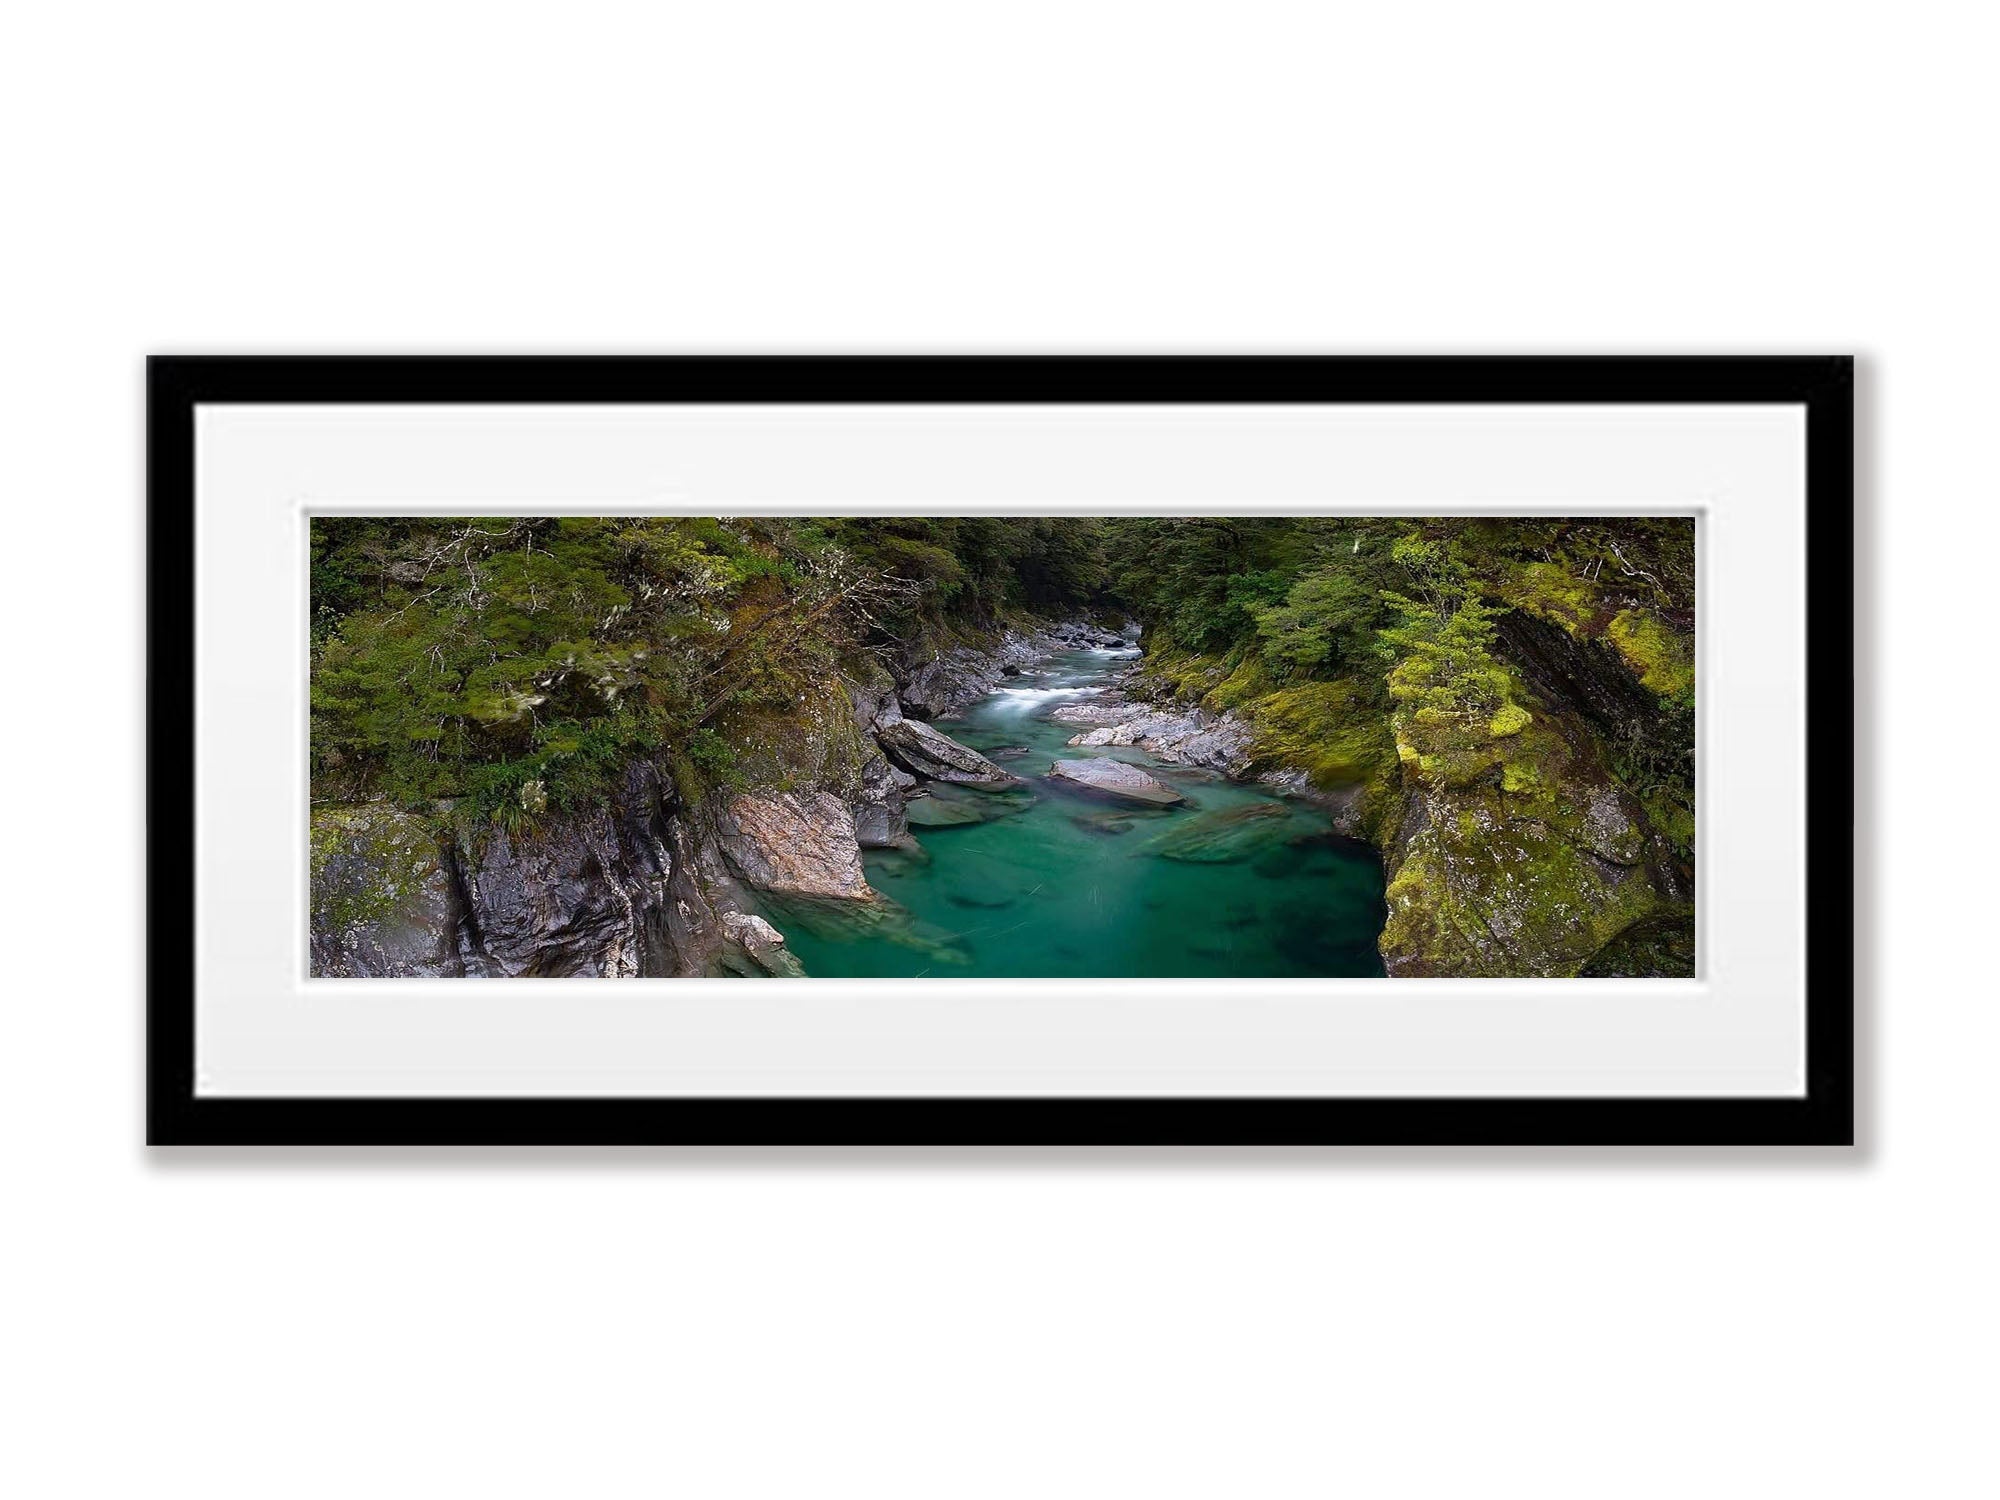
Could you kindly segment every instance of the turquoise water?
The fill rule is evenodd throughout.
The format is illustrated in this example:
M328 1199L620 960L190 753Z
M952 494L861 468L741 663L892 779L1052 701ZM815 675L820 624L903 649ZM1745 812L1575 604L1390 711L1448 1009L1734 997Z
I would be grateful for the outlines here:
M1134 749L1074 750L1064 742L1083 727L1049 722L1048 712L1108 679L1133 653L1081 652L1051 658L1038 675L1018 678L939 728L1029 780L1027 788L1002 794L938 787L932 807L912 803L921 853L868 851L867 878L897 907L857 914L850 902L825 907L772 902L772 913L807 972L814 976L1140 977L1354 977L1383 973L1375 944L1384 918L1382 871L1373 851L1331 834L1326 815L1258 788L1161 762ZM1043 776L1052 760L1107 754L1142 766L1189 801L1171 809L1135 808L1069 789ZM950 826L917 826L923 814Z

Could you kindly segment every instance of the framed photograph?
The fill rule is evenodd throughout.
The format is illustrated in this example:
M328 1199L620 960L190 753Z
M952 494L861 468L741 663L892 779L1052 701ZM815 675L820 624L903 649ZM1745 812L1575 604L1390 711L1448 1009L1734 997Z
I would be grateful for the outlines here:
M152 1143L1069 1144L1844 1144L1852 1143L1852 367L1846 358L159 358L149 363L149 1133Z

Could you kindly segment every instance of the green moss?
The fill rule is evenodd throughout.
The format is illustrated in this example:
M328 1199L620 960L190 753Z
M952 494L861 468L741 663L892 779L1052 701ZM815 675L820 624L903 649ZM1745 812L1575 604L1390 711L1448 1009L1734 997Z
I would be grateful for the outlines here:
M715 718L714 729L719 742L704 746L698 737L686 747L705 785L738 788L746 786L783 790L811 786L851 792L858 785L866 753L849 696L837 677L812 679L791 678L784 695L737 703Z
M1246 653L1225 678L1208 691L1201 701L1201 707L1217 713L1240 708L1271 695L1279 687L1265 668L1261 655L1253 651Z
M1488 731L1494 738L1504 738L1518 734L1532 722L1532 716L1526 709L1515 703L1506 703L1495 715L1488 725Z
M1607 633L1623 659L1646 687L1663 699L1691 708L1693 704L1695 687L1692 642L1665 625L1655 614L1630 608L1612 618Z
M1379 844L1387 839L1400 788L1397 743L1391 731L1389 716L1369 685L1356 679L1301 684L1274 692L1246 704L1241 711L1252 727L1251 757L1259 767L1293 769L1303 772L1314 787L1326 792L1361 787L1360 823Z
M1573 634L1586 631L1599 614L1600 604L1596 585L1556 563L1533 562L1523 564L1501 582L1500 592L1506 603L1561 626Z

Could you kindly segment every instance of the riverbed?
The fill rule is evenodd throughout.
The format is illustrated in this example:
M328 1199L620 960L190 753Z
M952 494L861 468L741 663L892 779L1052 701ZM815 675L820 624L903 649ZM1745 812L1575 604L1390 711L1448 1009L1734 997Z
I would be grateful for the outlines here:
M887 915L800 908L773 911L808 974L824 977L1360 977L1383 973L1376 943L1384 918L1382 870L1373 850L1332 834L1326 813L1265 788L1166 763L1138 749L1074 749L1065 743L1083 727L1049 720L1057 706L1104 690L1137 652L1100 650L1056 655L937 727L1027 780L1020 789L997 793L944 788L911 804L918 849L867 852L869 882L899 908ZM1187 800L1169 809L1120 804L1047 778L1051 761L1107 755L1139 765Z

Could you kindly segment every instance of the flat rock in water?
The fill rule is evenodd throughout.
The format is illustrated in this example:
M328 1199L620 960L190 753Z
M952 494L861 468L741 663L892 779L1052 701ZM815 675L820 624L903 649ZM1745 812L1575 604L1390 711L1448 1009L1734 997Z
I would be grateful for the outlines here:
M1164 785L1139 767L1121 761L1106 759L1053 761L1048 774L1050 778L1070 783L1106 795L1148 805L1167 806L1181 803L1186 800L1182 794Z

